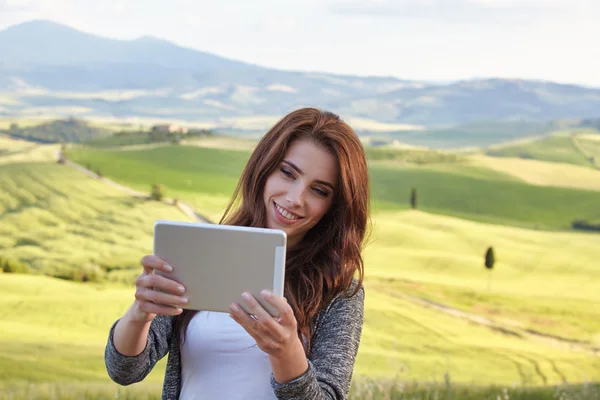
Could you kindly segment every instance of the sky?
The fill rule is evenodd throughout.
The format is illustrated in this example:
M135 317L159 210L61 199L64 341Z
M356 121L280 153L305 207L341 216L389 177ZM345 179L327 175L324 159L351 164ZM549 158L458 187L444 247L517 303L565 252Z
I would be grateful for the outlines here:
M52 20L86 32L117 39L133 39L148 35L168 40L180 45L259 65L289 70L325 72L366 76L393 76L401 79L444 82L489 77L535 79L600 87L600 0L221 0L217 1L195 0L0 0L0 29L34 19Z

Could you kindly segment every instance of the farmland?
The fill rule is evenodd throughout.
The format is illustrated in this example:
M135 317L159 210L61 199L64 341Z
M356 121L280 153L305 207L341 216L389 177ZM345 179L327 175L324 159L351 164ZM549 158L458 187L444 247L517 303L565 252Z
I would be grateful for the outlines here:
M373 230L366 252L366 296L365 325L355 371L356 385L375 379L380 382L420 382L414 393L452 392L455 396L466 386L466 393L502 393L502 386L517 393L542 385L538 392L553 396L557 390L549 386L600 380L600 363L597 353L600 346L600 298L595 283L600 275L598 235L568 229L571 218L599 215L600 192L544 182L532 185L508 170L491 169L462 157L451 159L429 155L426 163L407 162L405 155L370 156L370 172L373 184ZM155 398L161 389L164 359L143 384L123 391L107 379L102 356L108 328L133 300L132 280L139 271L139 257L151 251L152 225L155 218L185 220L186 216L169 204L129 196L96 179L55 162L52 156L57 146L36 146L5 139L0 157L0 182L5 190L0 197L0 256L26 266L30 274L0 274L0 313L7 328L0 336L1 387L17 398L49 396L82 397L83 392L96 393L93 398L113 398L117 392L137 398ZM135 190L148 192L152 183L164 184L168 195L188 202L216 221L225 206L249 154L244 144L231 151L221 144L197 146L167 146L125 151L74 147L68 150L69 158ZM483 253L492 245L497 255L497 265L491 273L483 268ZM408 203L410 187L418 188L419 209L411 210ZM571 390L594 394L595 386L581 386ZM84 273L95 278L90 282L73 282ZM361 387L354 387L355 398L368 398L358 394ZM560 163L548 166L560 171Z

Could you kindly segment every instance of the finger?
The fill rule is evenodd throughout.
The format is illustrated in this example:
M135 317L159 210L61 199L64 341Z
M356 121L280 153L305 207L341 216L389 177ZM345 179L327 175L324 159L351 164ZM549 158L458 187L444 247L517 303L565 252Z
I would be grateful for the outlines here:
M141 262L143 266L146 273L151 274L153 269L160 270L164 272L172 272L173 268L165 261L156 256L152 255L147 255L142 258Z
M164 292L181 295L181 294L185 293L185 287L180 283L170 278L154 274L149 275L143 275L139 276L136 280L136 286L139 287L150 288L154 288Z
M258 302L254 296L247 292L242 294L243 301L254 316L261 322L266 324L270 322L274 321L273 317L266 311L262 305Z
M277 351L281 349L283 344L282 339L284 337L283 332L276 332L280 329L283 330L283 327L275 322L271 318L266 324L254 318L243 309L243 308L236 304L230 305L231 317L233 319L244 328L249 335L254 338L257 344L262 350L267 352L272 351Z
M230 305L230 316L237 322L253 337L258 340L257 334L259 321L253 318L239 305L234 303L235 304Z
M254 316L255 321L250 323L253 329L262 337L268 337L273 339L282 336L284 333L284 329L262 306L250 293L243 293L242 296L247 307Z
M150 288L138 287L135 293L135 298L140 301L149 302L159 305L164 305L176 307L179 307L187 305L188 301L187 297L173 295L160 292L160 291L149 289Z
M289 323L295 321L295 318L291 307L285 298L278 296L267 290L263 290L261 293L261 297L265 299L268 303L275 307L275 308L279 313L279 322L282 324Z
M146 313L150 313L154 314L171 316L178 315L182 313L183 309L179 307L171 307L173 306L155 304L150 302L140 301L139 304L139 309Z

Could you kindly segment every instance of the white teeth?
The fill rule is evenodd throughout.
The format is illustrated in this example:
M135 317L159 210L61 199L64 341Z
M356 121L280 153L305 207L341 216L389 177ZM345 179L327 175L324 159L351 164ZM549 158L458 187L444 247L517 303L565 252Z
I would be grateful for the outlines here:
M281 208L278 204L275 203L277 209L280 213L283 216L287 219L294 220L300 218L289 213L285 210Z

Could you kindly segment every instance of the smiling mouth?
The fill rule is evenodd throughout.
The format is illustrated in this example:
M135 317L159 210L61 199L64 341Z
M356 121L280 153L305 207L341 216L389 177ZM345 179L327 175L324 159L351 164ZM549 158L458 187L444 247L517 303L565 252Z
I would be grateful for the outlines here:
M303 218L299 216L286 210L274 202L276 208L280 215L286 219L291 221L300 219Z

